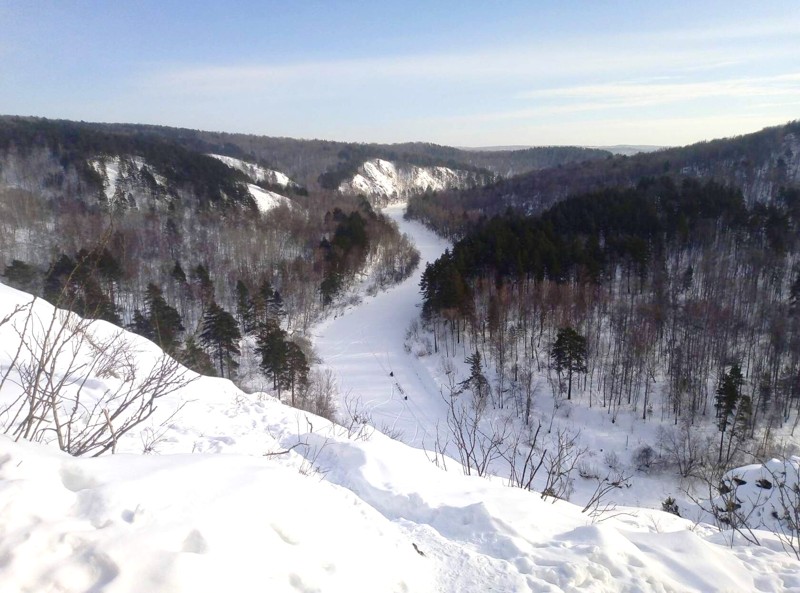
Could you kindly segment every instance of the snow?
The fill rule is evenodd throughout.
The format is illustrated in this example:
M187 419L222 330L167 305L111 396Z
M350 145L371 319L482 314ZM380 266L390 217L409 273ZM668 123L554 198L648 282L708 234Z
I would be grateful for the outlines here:
M393 198L402 198L414 193L419 193L427 190L438 191L449 188L465 187L472 175L465 171L454 170L444 167L420 167L412 165L398 165L392 162L380 159L373 159L365 162L357 173L351 180L343 182L339 187L339 191L356 194L361 193L374 197Z
M138 172L145 164L144 160L138 157L126 158L118 156L104 157L90 160L89 165L98 173L104 177L104 192L109 204L113 204L117 197L119 191L124 191L122 186L131 176L135 176Z
M255 201L259 211L265 213L281 205L285 205L291 207L292 201L288 198L280 194L262 188L253 184L247 184L248 190Z
M231 168L238 170L246 174L256 183L265 182L271 185L276 185L282 187L298 187L298 185L285 174L281 172L266 168L259 165L231 157L215 154L207 155L221 161Z
M446 471L431 463L424 451L368 429L351 430L285 405L266 393L245 394L227 380L190 376L196 380L159 401L157 414L119 440L116 455L79 459L60 452L45 432L39 444L0 438L0 593L25 591L75 593L265 591L386 592L591 591L682 592L686 591L800 591L800 563L782 551L774 536L760 532L761 547L723 537L715 528L654 510L621 507L598 518L565 501L542 500L537 493L507 486L504 480L465 476L452 458ZM342 392L369 404L373 416L418 446L430 436L431 423L441 416L437 377L428 360L403 351L407 322L418 313L417 277L317 327L319 350L337 374ZM154 344L98 321L84 329L90 339L76 350L80 361L92 354L89 345L112 337L129 342L140 368L159 353ZM25 321L19 317L0 327L0 377L6 374L17 345ZM436 257L446 244L414 223L402 223L412 232L424 261ZM90 396L101 403L120 378L109 374L90 376ZM29 303L29 296L0 284L0 320L18 304ZM0 391L0 403L12 401L18 392L14 372ZM37 300L34 313L44 324L54 315L50 305ZM8 428L9 415L0 413L0 431ZM393 207L390 216L400 220L402 207Z

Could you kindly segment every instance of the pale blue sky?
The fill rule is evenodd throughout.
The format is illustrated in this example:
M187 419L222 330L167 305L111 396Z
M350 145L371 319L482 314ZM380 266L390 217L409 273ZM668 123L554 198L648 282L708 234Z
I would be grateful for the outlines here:
M98 121L133 122L294 137L380 142L419 140L461 146L572 144L592 145L629 144L673 145L745 133L800 118L800 1L587 2L488 1L330 2L116 0L78 1L0 0L0 113Z

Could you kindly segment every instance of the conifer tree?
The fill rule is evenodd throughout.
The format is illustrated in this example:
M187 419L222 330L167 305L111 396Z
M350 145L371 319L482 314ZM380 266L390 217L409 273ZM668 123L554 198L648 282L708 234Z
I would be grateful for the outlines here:
M147 287L146 294L146 301L149 315L147 320L152 331L152 338L164 350L169 353L173 353L178 345L179 335L184 329L180 315L176 309L168 304L164 298L161 288L151 282Z
M586 360L587 356L586 338L582 336L572 327L565 327L558 330L557 337L551 349L551 355L556 372L560 374L566 371L568 383L568 400L571 400L572 378L574 373L585 373L587 370Z
M723 374L721 378L716 392L715 405L717 412L718 427L720 432L720 442L718 459L718 463L721 463L724 444L724 439L726 431L731 427L731 434L736 430L735 423L735 415L741 399L741 391L744 381L740 368L738 364L733 364L729 372ZM728 450L730 450L730 440L734 435L730 434Z
M287 359L286 332L282 330L275 320L271 319L261 327L257 336L257 346L256 351L261 357L260 366L266 375L273 379L273 388L277 389L280 396L280 389L285 385L280 381L286 370Z
M212 350L219 364L220 376L231 378L238 364L234 357L240 354L238 342L242 337L235 318L216 303L212 301L203 317L203 325L200 337L201 343Z
M285 359L285 369L283 374L285 387L291 390L291 405L295 407L295 395L297 389L305 387L308 382L309 366L305 355L299 345L292 341L286 342Z
M242 280L238 280L235 288L236 296L236 301L237 315L241 330L245 334L252 332L256 325L254 304L247 286Z

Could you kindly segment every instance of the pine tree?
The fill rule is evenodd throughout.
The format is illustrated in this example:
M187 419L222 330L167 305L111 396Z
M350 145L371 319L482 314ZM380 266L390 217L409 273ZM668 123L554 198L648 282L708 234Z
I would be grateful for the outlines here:
M193 337L188 337L183 348L178 354L178 359L183 365L199 374L209 376L216 376L216 372L214 364L209 355L197 343Z
M234 359L234 355L239 355L238 341L242 338L235 318L216 303L212 301L203 317L203 326L200 336L200 340L206 348L211 348L219 364L220 376L226 377L225 371L227 368L227 377L232 378L233 374L239 363Z
M309 367L307 359L300 346L293 342L286 342L286 362L284 374L285 381L284 382L285 386L291 390L291 405L295 407L295 395L297 387L304 388L308 382Z
M280 389L285 385L280 380L286 371L287 357L286 332L282 330L275 320L270 319L267 323L262 326L257 336L257 343L256 352L261 355L260 366L266 375L271 377L273 381L273 388L277 389L280 397Z
M214 286L207 269L203 264L198 264L192 272L193 276L193 282L196 287L201 305L204 309L207 303L214 301Z
M568 382L568 400L571 400L572 378L574 373L584 373L588 370L586 364L587 352L586 339L571 327L565 327L558 330L557 337L551 349L551 354L556 372L560 375L566 370Z
M152 283L147 286L145 297L149 315L148 319L153 335L152 339L164 350L169 353L175 352L179 341L179 335L184 329L180 315L177 310L168 304L164 298L160 287Z
M235 288L236 298L237 315L242 332L246 334L252 332L256 328L255 309L254 304L247 286L242 280L238 280Z
M796 316L800 310L800 274L799 272L795 279L790 288L789 303L789 309L790 315Z
M476 409L482 409L485 405L491 393L490 383L483 373L481 356L479 350L465 359L465 361L470 367L470 376L459 384L459 394L467 389L472 392L475 402Z
M729 372L723 374L721 378L716 392L715 405L717 412L718 427L720 432L720 441L718 463L721 463L724 444L725 433L731 425L735 425L731 429L732 434L736 429L734 420L737 408L739 404L741 396L741 391L744 381L740 368L738 364L733 364ZM730 434L728 450L730 450L730 443L734 435Z

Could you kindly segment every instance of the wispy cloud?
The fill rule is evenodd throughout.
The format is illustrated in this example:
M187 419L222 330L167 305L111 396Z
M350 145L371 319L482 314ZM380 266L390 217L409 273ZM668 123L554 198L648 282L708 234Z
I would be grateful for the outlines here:
M598 38L573 43L557 42L476 49L459 52L351 58L282 63L269 61L231 64L178 64L146 73L147 86L164 90L217 93L259 90L272 86L279 90L280 85L299 84L314 86L331 85L342 88L361 83L463 83L481 85L495 84L499 82L521 86L533 84L543 80L562 79L566 77L605 77L630 73L655 73L665 77L693 71L708 71L786 56L792 48L776 47L751 48L734 54L729 47L707 46L700 51L694 44L644 43L642 39Z
M800 73L790 73L766 77L756 77L696 82L682 82L664 83L653 81L633 82L620 82L601 84L571 86L536 90L520 93L516 98L569 101L591 99L591 104L579 103L565 106L566 110L574 109L579 110L597 107L632 107L662 104L718 97L735 98L788 96L800 98Z

